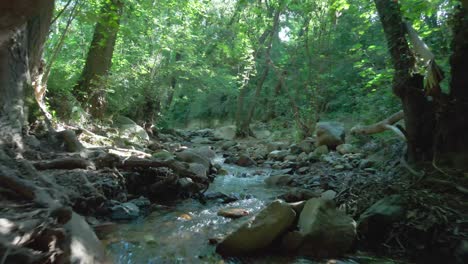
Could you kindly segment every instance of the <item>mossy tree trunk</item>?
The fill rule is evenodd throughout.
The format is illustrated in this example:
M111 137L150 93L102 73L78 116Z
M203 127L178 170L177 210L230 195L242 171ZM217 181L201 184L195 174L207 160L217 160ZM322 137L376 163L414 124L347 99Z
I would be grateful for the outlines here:
M454 37L452 41L453 53L450 60L452 76L449 94L441 93L427 97L424 90L424 76L414 73L415 63L415 57L410 48L406 36L406 28L403 21L398 1L382 0L374 0L381 20L395 71L393 82L393 91L401 99L405 118L405 131L408 147L408 161L413 162L431 161L435 158L452 161L452 165L458 166L457 161L468 157L468 138L465 133L468 129L468 120L466 116L468 109L468 81L467 77L468 67L468 25L467 10L460 6L454 18Z
M110 0L105 2L100 14L100 18L96 25L84 68L76 86L74 87L73 92L77 99L90 114L95 118L101 119L105 112L107 104L106 93L106 78L110 71L113 53L117 36L119 29L123 5L121 0Z
M32 106L25 101L28 95L34 105L33 88L31 82L40 71L41 60L44 44L47 37L54 6L54 0L41 0L32 2L24 0L6 1L0 3L0 51L0 138L17 139L21 137L23 127L26 122L28 106Z

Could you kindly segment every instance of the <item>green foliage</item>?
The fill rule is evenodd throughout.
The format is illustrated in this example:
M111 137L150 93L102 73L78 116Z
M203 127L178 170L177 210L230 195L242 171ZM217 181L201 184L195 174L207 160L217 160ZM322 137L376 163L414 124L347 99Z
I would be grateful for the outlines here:
M126 115L139 121L153 119L160 128L186 124L191 120L233 119L236 111L239 88L247 86L247 103L252 101L258 73L266 67L261 37L270 27L274 10L280 6L285 9L280 18L280 34L275 37L271 54L271 68L260 97L254 100L259 104L254 119L282 124L286 121L290 127L295 119L311 122L319 118L348 118L369 122L378 120L399 109L400 105L391 90L393 73L382 28L372 1L326 0L284 1L276 0L264 1L190 0L186 1L164 0L124 0L124 11L114 54L111 75L102 84L108 92L108 115ZM82 2L81 10L72 22L58 57L53 63L51 76L48 83L50 105L62 119L83 116L77 109L70 92L83 68L95 24L104 0L71 0ZM405 15L436 55L437 61L447 74L450 32L447 22L454 3L445 0L413 1L402 3ZM69 6L53 26L46 49L46 59L49 59L54 46L58 43L72 10ZM285 86L277 89L280 71L286 71ZM56 4L57 12L65 7L66 1L60 0ZM295 113L293 105L297 105L298 113Z

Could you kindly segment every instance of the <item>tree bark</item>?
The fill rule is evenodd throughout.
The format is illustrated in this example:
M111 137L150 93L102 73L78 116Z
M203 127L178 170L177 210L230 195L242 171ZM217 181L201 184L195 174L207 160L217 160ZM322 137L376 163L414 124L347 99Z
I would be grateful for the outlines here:
M260 95L265 81L268 76L270 68L270 54L275 37L279 29L279 19L281 12L281 6L275 12L273 19L272 29L269 36L269 41L266 48L265 55L265 63L263 71L260 77L257 81L257 83L254 97L248 109L246 117L242 120L241 125L237 127L236 134L237 137L241 137L254 136L250 129L250 126L257 103L257 99ZM243 102L244 98L239 98L239 102ZM243 95L245 97L245 90ZM243 92L241 89L241 93Z
M398 2L386 0L374 0L384 31L395 71L393 79L393 92L401 99L405 118L405 124L408 148L408 161L413 162L431 160L433 153L432 144L435 124L434 105L424 96L423 77L417 74L412 74L415 64L415 58L409 47L406 35L406 28L404 24Z
M119 31L120 19L122 12L123 5L121 0L106 1L101 11L101 19L97 22L91 44L88 53L84 69L78 82L73 91L78 101L83 104L84 108L95 118L102 118L106 109L107 103L104 79L108 76L111 66L112 58L118 31Z
M0 17L2 17L0 24L0 103L2 107L0 110L0 138L4 138L8 141L13 139L19 143L17 139L21 138L22 128L26 121L27 113L26 95L33 94L31 80L38 73L45 40L47 36L54 7L54 0L48 0L34 1L31 4L30 1L21 0L19 1L8 1L0 3Z

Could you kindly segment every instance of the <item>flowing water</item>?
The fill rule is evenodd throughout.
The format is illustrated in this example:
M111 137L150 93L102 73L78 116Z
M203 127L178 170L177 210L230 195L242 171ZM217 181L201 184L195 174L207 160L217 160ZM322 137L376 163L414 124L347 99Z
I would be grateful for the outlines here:
M212 201L204 205L194 200L183 201L172 207L159 209L145 218L129 223L119 225L118 229L105 240L109 253L113 258L115 263L139 264L144 263L241 263L241 260L224 260L215 253L215 246L208 244L209 239L222 236L240 226L244 220L242 218L234 220L218 216L217 212L223 208L240 208L247 209L251 215L259 211L279 194L284 193L284 189L268 187L264 184L264 179L270 175L271 171L264 170L258 174L259 169L251 169L228 165L222 165L229 173L224 176L218 176L211 185L207 192L219 192L248 197L228 204ZM322 261L318 262L300 258L287 258L275 256L260 257L242 262L255 263L365 263L394 263L379 261L380 262L367 261L363 258L352 258L334 262Z

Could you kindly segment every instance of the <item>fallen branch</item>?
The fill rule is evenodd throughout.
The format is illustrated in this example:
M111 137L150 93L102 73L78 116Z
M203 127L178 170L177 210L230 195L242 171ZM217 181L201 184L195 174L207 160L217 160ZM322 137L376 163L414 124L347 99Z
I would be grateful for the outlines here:
M61 169L66 170L81 169L85 169L94 167L93 163L85 159L81 158L62 158L64 159L60 159L48 161L42 161L33 163L33 166L38 170L42 170Z
M394 124L404 118L404 114L402 110L381 121L377 123L371 125L365 126L361 126L359 125L352 128L351 131L352 134L358 134L367 135L379 133L383 132L387 130L390 130L397 134L402 139L406 140L406 137L404 135Z

